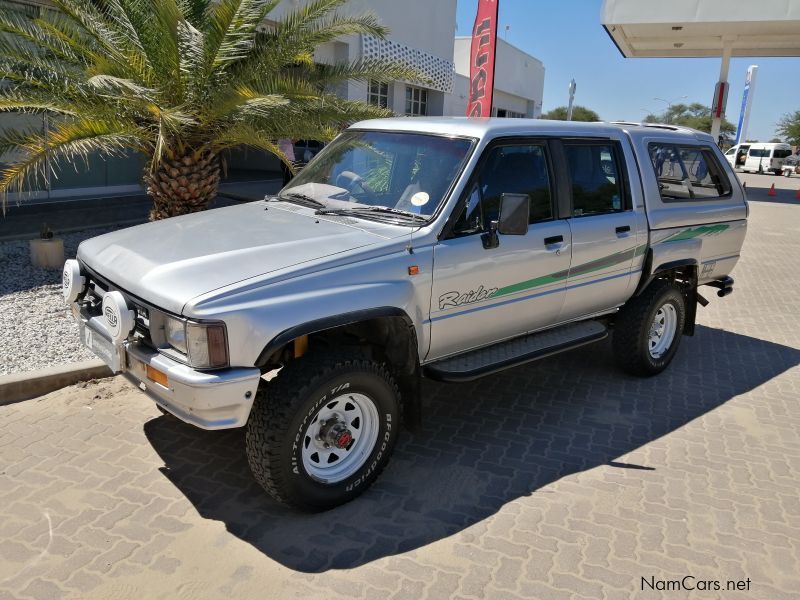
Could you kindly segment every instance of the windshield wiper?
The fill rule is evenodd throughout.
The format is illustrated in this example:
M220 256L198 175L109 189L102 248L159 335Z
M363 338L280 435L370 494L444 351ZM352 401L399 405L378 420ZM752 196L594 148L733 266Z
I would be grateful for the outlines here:
M320 209L324 209L326 205L310 196L301 193L293 192L286 192L276 197L279 199L295 203L307 207Z
M357 207L321 209L316 211L315 214L320 215L339 215L357 213L383 213L395 215L399 215L404 217L411 218L418 221L427 222L428 218L422 215L403 210L382 206L361 206Z

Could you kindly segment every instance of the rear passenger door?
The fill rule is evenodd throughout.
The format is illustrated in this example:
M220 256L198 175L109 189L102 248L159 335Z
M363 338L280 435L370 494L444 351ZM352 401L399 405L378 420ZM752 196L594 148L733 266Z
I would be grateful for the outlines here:
M643 220L634 213L623 152L618 141L607 139L564 140L563 147L570 197L570 223L573 244L571 265L567 282L566 296L561 320L572 319L613 308L624 303L636 282L632 280L632 269L637 252L644 252L646 236Z

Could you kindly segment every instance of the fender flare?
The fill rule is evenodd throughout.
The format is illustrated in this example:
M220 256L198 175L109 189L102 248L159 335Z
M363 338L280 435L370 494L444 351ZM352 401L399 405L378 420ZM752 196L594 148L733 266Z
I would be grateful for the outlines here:
M682 267L699 267L698 259L692 258L680 259L663 263L656 268L652 268L652 263L653 257L652 248L649 248L645 260L641 278L633 296L639 296L659 274L673 270Z
M413 327L413 321L403 309L391 306L383 306L333 315L299 324L284 330L267 343L256 361L255 366L261 368L266 364L269 357L278 349L295 338L347 325L382 317L400 317L404 319L409 327Z

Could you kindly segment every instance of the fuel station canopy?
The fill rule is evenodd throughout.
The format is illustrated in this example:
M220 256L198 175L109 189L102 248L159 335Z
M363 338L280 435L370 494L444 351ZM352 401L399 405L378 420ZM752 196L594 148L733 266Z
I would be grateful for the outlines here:
M732 56L762 57L787 56L800 56L800 0L605 0L601 19L604 27L624 57L722 57L727 51Z

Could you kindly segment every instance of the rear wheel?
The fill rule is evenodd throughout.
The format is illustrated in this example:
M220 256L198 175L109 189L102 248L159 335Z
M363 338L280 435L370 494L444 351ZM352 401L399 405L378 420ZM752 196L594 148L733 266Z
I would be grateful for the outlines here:
M247 425L246 442L248 460L254 476L273 498L285 504L312 511L329 509L355 498L373 483L387 463L397 438L400 420L400 396L395 380L383 364L365 359L356 353L320 353L308 355L285 366L273 381L259 391Z
M621 368L632 374L642 376L651 376L662 372L669 364L677 351L683 331L686 315L684 296L678 286L668 280L660 280L652 283L642 294L632 299L621 309L614 326L613 346L616 359Z

